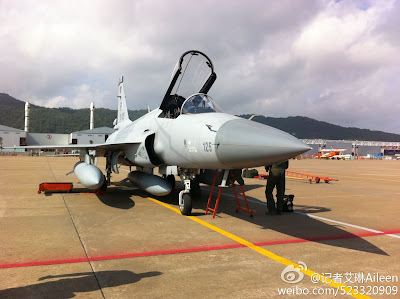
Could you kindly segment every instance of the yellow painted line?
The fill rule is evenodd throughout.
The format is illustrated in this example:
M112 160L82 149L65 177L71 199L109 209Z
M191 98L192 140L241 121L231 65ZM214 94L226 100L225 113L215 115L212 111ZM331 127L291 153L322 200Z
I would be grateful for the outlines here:
M299 268L301 272L311 277L316 278L323 283L327 284L333 287L342 289L338 292L340 295L341 290L345 291L347 295L350 295L355 298L370 298L370 297L363 295L358 294L352 287L339 283L334 282L333 280L309 269L305 270L302 266L292 262L267 250L241 238L226 231L218 227L208 223L194 216L186 216L190 219L235 241L253 250L278 262L286 266L292 265L296 268ZM181 214L179 209L155 199L148 197L148 199L169 209L179 214Z

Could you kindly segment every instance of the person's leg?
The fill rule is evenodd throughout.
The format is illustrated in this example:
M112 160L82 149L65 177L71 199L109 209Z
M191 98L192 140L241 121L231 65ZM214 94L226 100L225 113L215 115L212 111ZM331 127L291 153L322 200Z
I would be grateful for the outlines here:
M275 202L273 196L273 190L275 186L275 181L274 177L270 175L267 182L266 187L266 191L265 191L267 202L267 207L269 212L275 211Z
M285 176L283 175L279 177L279 178L277 181L277 212L279 212L281 213L283 209L283 205L284 201L283 201L285 190Z

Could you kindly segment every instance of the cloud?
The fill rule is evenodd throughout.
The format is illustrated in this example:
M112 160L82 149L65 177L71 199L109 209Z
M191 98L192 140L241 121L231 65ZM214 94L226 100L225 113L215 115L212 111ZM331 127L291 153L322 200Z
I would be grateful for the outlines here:
M398 1L249 1L205 1L189 2L180 0L162 1L65 1L49 2L2 0L0 4L0 92L6 92L17 98L50 107L68 106L74 108L89 107L91 100L99 107L116 108L117 80L120 75L125 75L125 87L129 109L140 109L158 106L163 98L175 62L184 51L194 48L203 51L213 60L218 79L209 93L228 113L255 113L279 117L303 115L346 126L354 126L400 133L399 106L397 96L400 92L400 62L398 54L400 49L400 10Z
M27 99L34 104L50 108L61 107L70 107L75 109L84 108L89 108L91 102L96 98L96 106L104 107L107 102L107 99L110 98L109 92L99 89L88 84L80 84L82 85L72 87L71 96L67 97L61 96L50 97L42 99L35 97Z

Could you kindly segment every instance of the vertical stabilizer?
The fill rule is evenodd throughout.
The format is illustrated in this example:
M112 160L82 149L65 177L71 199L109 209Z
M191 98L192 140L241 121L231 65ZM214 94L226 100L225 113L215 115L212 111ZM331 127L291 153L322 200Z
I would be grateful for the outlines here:
M119 79L118 84L118 114L114 128L115 129L117 130L127 125L128 124L132 122L129 118L128 111L126 103L126 99L123 86L123 77L122 75Z

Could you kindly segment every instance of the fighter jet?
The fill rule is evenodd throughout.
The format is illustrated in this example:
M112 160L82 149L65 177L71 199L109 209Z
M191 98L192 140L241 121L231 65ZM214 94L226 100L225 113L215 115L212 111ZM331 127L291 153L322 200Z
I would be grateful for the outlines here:
M74 166L74 173L85 187L94 190L109 186L112 172L118 173L121 165L135 166L136 170L130 172L127 178L133 185L153 195L164 196L170 193L175 183L175 176L179 176L185 187L179 194L179 204L182 215L190 215L192 207L192 199L190 191L194 181L202 169L217 169L226 170L270 165L297 156L311 148L291 135L277 129L232 115L223 112L207 93L216 80L213 63L203 52L192 50L184 53L179 59L172 73L169 85L159 108L153 110L135 121L129 119L124 88L124 78L120 78L118 84L118 114L114 124L115 132L109 136L104 144L93 145L40 146L40 148L72 148L81 150L81 161ZM92 162L91 155L97 157L106 157L106 175ZM161 176L154 174L156 167Z

